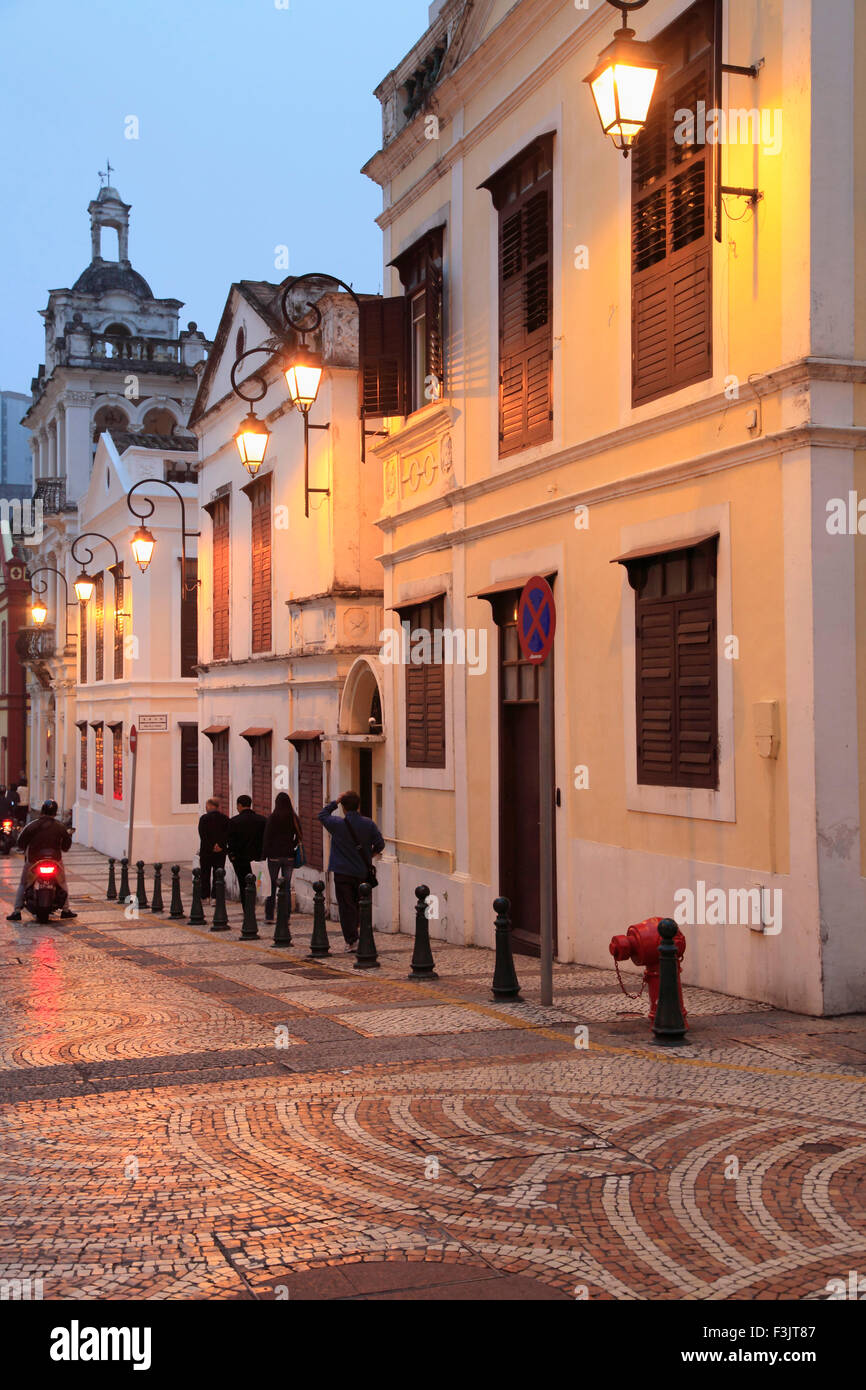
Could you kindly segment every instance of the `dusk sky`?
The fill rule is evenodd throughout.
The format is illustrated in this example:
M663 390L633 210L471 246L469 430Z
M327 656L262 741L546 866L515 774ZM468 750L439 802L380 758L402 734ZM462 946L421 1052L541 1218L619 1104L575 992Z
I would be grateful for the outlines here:
M4 216L0 230L0 388L27 392L43 355L42 319L50 288L69 287L90 261L88 203L99 191L98 173L110 158L113 184L131 207L130 258L157 296L182 299L181 328L191 319L213 337L230 283L241 278L282 280L288 272L274 269L274 247L289 246L289 273L328 270L368 292L381 288L381 235L373 220L382 206L380 190L358 171L380 144L380 108L371 91L427 28L428 0L290 0L286 10L272 0L51 0L0 0L0 46L5 74L0 92ZM138 117L139 139L124 137L130 116Z

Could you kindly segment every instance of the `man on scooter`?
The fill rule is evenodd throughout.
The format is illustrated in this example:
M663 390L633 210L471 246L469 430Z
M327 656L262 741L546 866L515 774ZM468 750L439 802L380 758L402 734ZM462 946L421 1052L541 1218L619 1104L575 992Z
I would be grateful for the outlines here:
M59 864L58 881L63 890L67 890L67 882L62 862L62 853L71 849L72 839L71 832L56 820L58 808L56 801L50 800L43 803L40 816L25 827L18 840L18 848L26 851L26 858L15 900L13 912L7 916L7 921L20 921L26 890L33 877L34 866L40 859L51 858ZM68 896L61 914L61 918L73 918L78 915L70 910Z

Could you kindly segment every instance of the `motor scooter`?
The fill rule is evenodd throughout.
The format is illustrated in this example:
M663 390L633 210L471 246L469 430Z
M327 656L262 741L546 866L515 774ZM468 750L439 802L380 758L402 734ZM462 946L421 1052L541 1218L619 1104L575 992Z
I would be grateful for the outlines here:
M24 898L24 906L37 920L40 924L47 924L52 912L62 910L67 903L67 893L60 881L60 863L53 859L46 857L32 865L32 878L25 891Z
M11 850L17 842L18 834L14 821L10 818L5 818L0 825L0 854L8 856Z

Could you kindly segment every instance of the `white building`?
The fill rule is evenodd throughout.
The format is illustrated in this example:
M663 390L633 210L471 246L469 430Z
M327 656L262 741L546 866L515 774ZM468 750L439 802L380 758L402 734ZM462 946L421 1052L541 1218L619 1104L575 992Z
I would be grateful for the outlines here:
M246 360L246 372L266 364L267 394L255 410L272 433L260 472L251 478L241 464L234 437L248 408L231 389L230 372L237 355L283 334L279 287L259 281L233 284L189 422L200 439L199 497L203 513L200 545L199 710L202 799L213 792L232 815L238 795L251 794L256 810L270 812L276 791L289 790L302 821L308 865L293 880L302 907L311 904L310 883L323 875L323 832L315 817L325 801L354 785L360 792L365 813L380 816L384 778L381 720L381 674L376 656L382 624L382 591L375 520L382 496L379 467L361 461L361 424L358 416L357 311L350 296L306 283L297 304L316 299L323 321L309 343L323 352L324 374L317 402L310 413L309 482L312 491L305 506L304 421L289 402L282 372L264 356Z
M30 571L49 567L35 582L47 586L48 619L44 627L27 629L23 641L32 714L30 789L31 807L52 796L65 814L75 799L75 769L79 756L76 703L78 615L71 583L79 569L68 554L73 540L86 528L78 511L89 490L98 440L105 430L112 431L119 454L131 444L157 450L159 469L180 450L186 458L192 438L185 426L209 344L193 322L185 332L178 332L179 300L155 298L149 285L131 265L128 246L130 209L113 187L103 187L89 206L92 261L71 288L51 290L45 311L45 360L32 384L32 403L23 420L32 434L37 544L29 545ZM108 259L102 239L113 231L117 237L117 259ZM59 569L68 585L54 574Z

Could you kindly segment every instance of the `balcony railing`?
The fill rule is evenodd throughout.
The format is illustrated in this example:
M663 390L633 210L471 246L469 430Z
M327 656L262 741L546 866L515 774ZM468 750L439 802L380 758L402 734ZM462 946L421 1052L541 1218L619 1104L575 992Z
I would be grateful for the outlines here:
M76 504L66 500L66 478L47 477L37 480L35 484L34 503L41 500L43 515L55 514L76 509Z
M16 640L16 650L20 659L23 663L39 661L52 657L56 654L56 636L54 627L28 627L20 631Z
M90 358L97 361L112 360L181 364L181 344L179 340L173 340L140 336L113 336L95 333L91 335Z

